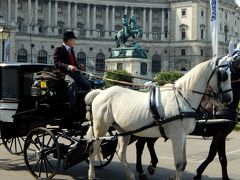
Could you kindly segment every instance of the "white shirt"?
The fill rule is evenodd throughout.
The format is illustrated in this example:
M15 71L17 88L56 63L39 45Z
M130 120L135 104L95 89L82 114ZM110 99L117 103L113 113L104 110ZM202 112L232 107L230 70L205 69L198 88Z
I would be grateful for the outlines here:
M63 46L66 48L69 53L71 53L71 47L70 47L63 42Z

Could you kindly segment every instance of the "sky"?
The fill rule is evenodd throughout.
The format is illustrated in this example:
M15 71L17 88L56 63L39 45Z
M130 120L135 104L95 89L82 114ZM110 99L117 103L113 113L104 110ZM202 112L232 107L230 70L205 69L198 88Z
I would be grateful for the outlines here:
M240 0L236 0L236 1L240 7Z

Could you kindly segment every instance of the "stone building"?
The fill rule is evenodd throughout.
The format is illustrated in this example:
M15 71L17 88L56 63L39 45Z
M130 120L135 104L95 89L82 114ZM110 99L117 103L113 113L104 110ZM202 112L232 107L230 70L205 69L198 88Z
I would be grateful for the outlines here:
M54 48L61 45L61 34L66 30L73 30L79 38L75 51L78 61L100 69L105 69L105 59L109 57L109 49L115 46L114 38L115 34L121 27L121 19L124 14L133 15L137 17L139 25L143 28L143 35L139 42L147 51L148 59L152 60L152 69L153 73L163 70L175 69L178 70L188 70L198 63L208 59L212 57L211 45L211 41L209 29L210 9L209 0L108 0L0 0L0 26L10 30L10 62L52 63L52 59ZM238 44L240 29L240 13L238 5L232 0L220 0L219 52L221 56L227 54L227 45L231 39ZM0 56L2 52L2 45L0 45Z

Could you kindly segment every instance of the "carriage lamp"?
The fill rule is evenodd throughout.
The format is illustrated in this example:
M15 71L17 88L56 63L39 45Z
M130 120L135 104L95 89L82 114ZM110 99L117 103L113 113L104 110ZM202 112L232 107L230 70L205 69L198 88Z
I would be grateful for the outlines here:
M5 49L5 42L8 38L10 33L9 31L5 30L2 28L0 28L0 38L2 41L2 63L6 62L4 60L5 54L4 56L5 51L4 53Z

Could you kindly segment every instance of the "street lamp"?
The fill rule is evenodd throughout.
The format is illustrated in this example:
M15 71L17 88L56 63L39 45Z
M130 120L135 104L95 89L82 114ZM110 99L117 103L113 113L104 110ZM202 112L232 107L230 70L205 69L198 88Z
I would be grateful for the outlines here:
M4 50L5 52L5 46L4 48L5 44L5 40L7 40L9 36L10 32L6 30L5 31L2 27L0 30L0 38L2 41L2 63L4 63L4 52L5 54Z

